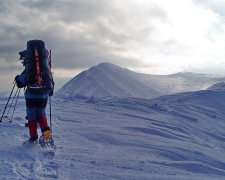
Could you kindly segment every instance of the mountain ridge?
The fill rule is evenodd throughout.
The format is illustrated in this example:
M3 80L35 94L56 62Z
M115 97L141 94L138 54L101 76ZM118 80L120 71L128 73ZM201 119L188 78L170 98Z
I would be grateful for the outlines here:
M58 95L67 96L96 97L95 98L119 97L122 98L126 97L149 98L153 98L158 97L164 95L188 91L193 91L206 89L211 86L218 83L225 81L225 76L220 76L194 73L190 72L183 72L167 75L154 75L135 72L125 68L109 63L105 62L92 67L87 70L82 72L73 78L64 85L57 93Z

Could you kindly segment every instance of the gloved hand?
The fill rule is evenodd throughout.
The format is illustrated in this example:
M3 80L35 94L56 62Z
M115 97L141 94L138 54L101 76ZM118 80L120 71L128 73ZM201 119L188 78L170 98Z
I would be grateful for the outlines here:
M25 87L19 80L19 76L18 74L15 78L16 84L18 88L22 88Z
M16 75L15 77L15 81L17 81L19 77L19 75Z
M48 94L50 97L53 96L53 90L51 90Z

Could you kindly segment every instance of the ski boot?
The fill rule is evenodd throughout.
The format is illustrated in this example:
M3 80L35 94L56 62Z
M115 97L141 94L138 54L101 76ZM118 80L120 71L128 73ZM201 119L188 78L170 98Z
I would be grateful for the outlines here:
M51 129L47 130L43 132L44 140L47 142L51 139L52 135L52 131L50 130Z
M44 131L42 135L39 139L39 143L43 148L47 148L47 147L52 149L55 150L56 150L56 146L54 145L54 141L52 137L52 131L49 129L48 129Z

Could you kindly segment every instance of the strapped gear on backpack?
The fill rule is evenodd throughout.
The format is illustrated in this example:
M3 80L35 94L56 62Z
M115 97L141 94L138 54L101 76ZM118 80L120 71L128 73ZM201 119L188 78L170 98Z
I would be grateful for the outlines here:
M25 67L27 91L33 94L43 94L52 92L54 84L53 79L47 57L47 51L45 47L45 43L41 40L31 40L27 42L27 44L26 57L24 61Z

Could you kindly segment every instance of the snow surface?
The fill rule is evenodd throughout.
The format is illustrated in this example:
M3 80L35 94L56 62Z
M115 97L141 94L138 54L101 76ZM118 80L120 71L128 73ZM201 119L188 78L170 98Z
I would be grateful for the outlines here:
M155 180L200 180L211 179L209 180L225 179L225 113L224 109L225 105L225 90L216 90L211 89L199 91L174 94L160 97L155 99L125 98L117 98L98 100L93 97L89 99L75 98L60 98L54 97L52 100L52 120L55 143L58 148L54 155L38 147L29 148L22 146L22 139L28 139L28 129L19 125L24 123L25 111L24 99L20 98L12 124L8 123L6 118L0 125L1 144L0 149L0 179L9 180L9 179L18 180L28 179L37 180L51 180L55 179L64 180L84 179L89 180L144 180L148 179ZM0 99L0 104L1 110L5 105L6 99Z
M98 65L93 67L86 71L84 71L72 79L67 83L58 91L58 95L68 96L72 97L76 96L101 98L114 97L124 98L126 97L149 98L158 97L162 95L166 95L180 92L201 90L206 89L214 84L219 83L225 81L225 76L219 76L203 74L191 73L186 72L169 75L153 75L138 73L129 70L109 63L102 63Z

